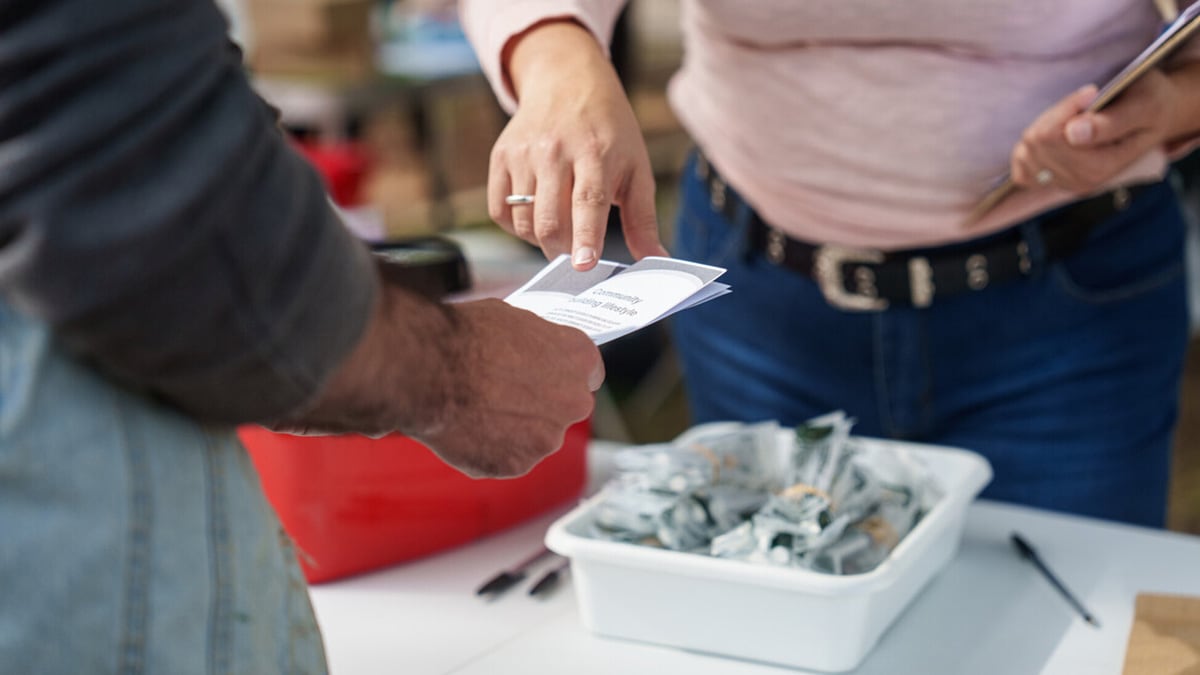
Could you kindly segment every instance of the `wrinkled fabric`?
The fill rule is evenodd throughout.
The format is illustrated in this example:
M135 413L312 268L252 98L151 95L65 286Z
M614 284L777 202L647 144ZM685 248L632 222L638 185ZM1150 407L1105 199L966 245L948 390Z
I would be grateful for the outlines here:
M238 52L229 43L224 19L211 0L116 0L100 3L77 0L0 0L0 295L16 309L50 325L62 343L106 373L205 420L233 422L273 420L307 404L360 337L368 319L377 284L366 248L353 240L332 211L319 177L289 146L276 124L276 115L250 88Z
M1010 155L1023 130L1048 107L1085 84L1105 82L1155 38L1162 22L1152 0L969 0L754 0L682 0L684 62L668 88L673 112L723 176L772 225L801 240L888 249L901 249L960 241L998 230L1077 197L1058 189L1022 190L968 229L967 215L1008 169ZM605 46L624 0L461 0L463 24L502 103L513 109L517 104L501 71L501 52L512 38L545 19L564 17L580 22ZM1155 149L1131 166L1113 184L1161 180L1167 153ZM1186 58L1200 58L1200 41L1192 40Z
M179 675L218 673L324 673L326 662L304 582L288 542L263 495L253 466L230 428L203 425L117 386L64 353L45 325L25 318L0 302L0 577L0 671L44 675L164 673Z

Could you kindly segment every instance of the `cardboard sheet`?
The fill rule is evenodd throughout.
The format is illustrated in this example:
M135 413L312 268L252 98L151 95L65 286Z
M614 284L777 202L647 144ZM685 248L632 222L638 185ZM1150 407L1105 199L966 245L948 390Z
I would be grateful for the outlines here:
M1137 596L1134 621L1130 632L1123 672L1124 675L1200 675L1200 597L1141 593Z

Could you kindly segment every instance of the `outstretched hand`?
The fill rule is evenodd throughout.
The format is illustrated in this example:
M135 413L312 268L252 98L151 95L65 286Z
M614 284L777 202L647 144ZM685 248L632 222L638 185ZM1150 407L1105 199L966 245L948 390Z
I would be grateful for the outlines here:
M512 81L521 105L495 144L491 155L488 184L489 215L509 232L540 247L548 259L569 252L577 270L591 269L602 252L610 207L615 204L621 207L622 227L629 251L638 259L650 255L667 255L659 239L654 199L655 185L648 155L637 121L614 71L590 33L570 21L540 25L519 39L508 60ZM507 205L504 198L511 194L536 196L533 205Z
M405 290L384 284L365 336L333 375L313 405L291 418L271 425L278 429L306 432L384 434L399 431L425 444L449 464L474 477L509 477L523 474L561 446L567 427L589 416L595 403L592 394L604 380L604 367L597 348L583 332L550 322L494 299L445 306Z
M527 472L538 462L561 446L567 426L590 416L595 401L592 395L604 380L604 368L597 348L583 332L546 321L530 312L512 307L496 299L455 305L459 330L457 344L459 381L453 384L441 422L413 433L447 462L471 476L516 476Z

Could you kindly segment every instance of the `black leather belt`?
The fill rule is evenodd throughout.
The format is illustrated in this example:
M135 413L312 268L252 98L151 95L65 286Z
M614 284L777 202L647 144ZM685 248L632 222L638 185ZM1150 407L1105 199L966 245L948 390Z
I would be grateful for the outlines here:
M1030 248L1021 231L1015 227L998 235L989 235L981 239L934 248L888 251L830 245L818 245L791 238L762 220L721 177L702 155L697 156L696 169L709 195L711 206L732 221L743 207L750 212L749 246L772 263L814 278L830 305L846 310L879 311L892 306L928 307L935 298L982 290L990 286L1030 275L1032 268ZM1116 189L1060 207L1039 219L1042 254L1045 261L1060 259L1080 248L1096 225L1129 207L1150 185Z

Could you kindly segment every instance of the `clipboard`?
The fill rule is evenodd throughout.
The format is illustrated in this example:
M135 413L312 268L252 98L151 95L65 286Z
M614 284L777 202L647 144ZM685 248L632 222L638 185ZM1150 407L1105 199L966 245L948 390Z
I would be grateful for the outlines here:
M1200 29L1200 3L1194 3L1182 13L1146 48L1102 87L1085 112L1097 112L1111 103L1146 73L1160 64L1180 47ZM969 229L994 207L1019 188L1006 173L1001 183L986 194L967 216L965 227Z

